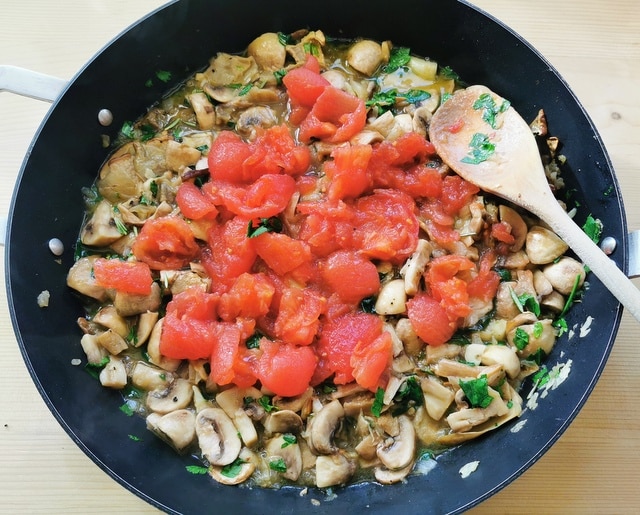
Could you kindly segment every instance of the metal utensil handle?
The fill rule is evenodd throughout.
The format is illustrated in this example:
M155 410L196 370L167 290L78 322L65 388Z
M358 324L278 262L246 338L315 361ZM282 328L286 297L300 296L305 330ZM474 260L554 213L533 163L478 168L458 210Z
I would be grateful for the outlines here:
M11 65L0 65L0 91L6 91L43 101L52 102L58 98L69 82L62 79Z

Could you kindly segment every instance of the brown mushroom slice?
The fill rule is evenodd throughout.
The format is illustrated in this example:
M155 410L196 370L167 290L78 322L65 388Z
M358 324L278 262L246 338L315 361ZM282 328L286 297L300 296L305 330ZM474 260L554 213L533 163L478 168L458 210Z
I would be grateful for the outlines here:
M187 98L195 113L199 128L202 130L210 130L216 125L216 117L215 108L204 92L194 92L187 96Z
M196 432L198 439L199 446L204 457L213 465L224 466L233 463L239 455L242 445L241 440L231 419L221 408L210 407L202 410L196 415Z
M391 470L398 470L406 467L411 464L414 458L416 446L415 440L416 436L414 427L410 419L406 415L402 415L397 418L399 425L399 433L392 437L386 439L378 445L376 454L385 467Z
M528 232L526 238L526 252L532 264L547 264L552 262L564 254L568 250L568 246L559 236L549 229L539 226L533 226Z
M104 358L108 354L106 350L98 343L97 336L92 334L87 333L83 335L80 342L83 350L87 358L87 362L91 364L97 364L101 363Z
M323 488L344 484L349 480L354 473L356 468L356 463L345 456L338 452L334 454L318 456L316 462L316 487Z
M147 428L162 439L169 444L179 452L183 451L192 443L196 436L195 429L195 415L192 411L185 409L180 409L163 415L156 413L152 413L146 417L146 422Z
M131 378L132 382L135 386L148 391L167 387L170 382L174 379L173 375L165 370L149 364L143 361L137 361L135 364L131 373Z
M510 344L514 345L517 338L516 331L519 329L526 334L526 339L528 343L521 349L518 352L519 355L526 358L541 350L547 355L551 352L556 341L556 331L553 325L553 319L544 319L531 324L522 325L514 329L507 334L507 338Z
M339 426L344 415L344 410L340 400L334 400L323 406L309 421L307 425L308 439L309 445L314 452L318 454L325 455L331 454L337 451L337 449L333 442L333 436Z
M385 485L389 485L397 483L401 481L406 478L413 469L414 465L413 459L410 464L403 468L395 470L391 470L383 466L379 466L374 469L374 476L378 482Z
M440 420L446 412L454 399L454 392L445 386L435 378L426 377L421 380L421 386L425 400L424 405L427 412L430 417L435 420Z
M433 248L430 242L424 239L419 239L414 252L407 260L401 268L400 273L404 280L405 291L407 295L415 295L419 288L421 279L424 272L429 261Z
M468 431L474 427L483 423L495 416L502 416L509 412L509 408L498 392L489 387L488 393L493 399L486 408L465 408L455 412L446 417L446 420L453 432L461 432Z
M521 365L520 360L513 346L497 345L486 345L479 357L481 363L485 365L494 365L498 364L503 367L506 373L511 379L515 379L520 373Z
M279 410L268 414L264 422L264 426L266 434L283 433L299 433L303 427L303 422L300 416L296 413L290 410Z
M126 317L137 315L149 311L158 311L162 302L161 288L155 281L151 286L151 293L147 295L132 294L120 291L117 291L114 300L114 306L119 315Z
M507 422L519 416L522 412L522 398L508 383L503 386L504 392L504 398L503 402L508 409L501 415L493 416L483 423L477 425L471 430L463 432L454 432L444 435L440 433L437 436L437 443L447 446L453 446L475 438L487 432L495 429L503 425Z
M105 288L97 284L93 271L93 262L101 256L94 255L81 258L76 261L70 269L67 275L66 281L68 286L82 294L95 299L101 302L105 302L108 297L107 292Z
M242 440L246 446L251 447L255 445L258 441L258 435L253 422L244 410L244 398L259 396L259 391L252 387L249 392L247 390L236 387L232 387L221 392L216 395L216 401L219 405L232 420Z
M99 172L99 179L97 183L98 191L106 201L114 202L121 202L126 199L139 197L140 195L143 182L135 167L134 152L135 152L133 142L126 145L111 158Z
M239 133L249 136L253 135L257 129L262 128L266 129L275 125L279 122L276 114L272 108L268 106L253 106L243 111L238 118L236 123L235 130Z
M118 313L114 306L108 305L102 308L93 316L92 321L105 327L113 331L123 338L127 337L129 333L129 327L126 320Z
M168 358L162 355L160 351L160 340L164 319L160 319L155 323L147 342L147 354L148 354L150 363L151 363L164 370L175 372L179 367L183 360Z
M578 284L578 288L582 286L586 277L584 265L578 261L570 257L564 256L557 261L544 267L543 272L546 279L550 282L554 289L564 295L569 295L573 289L577 278Z
M177 173L181 173L187 167L195 165L200 159L202 155L201 151L184 144L171 139L169 139L165 145L165 156L167 169ZM199 94L205 96L202 92ZM210 107L213 111L213 106Z
M253 474L256 468L253 455L248 449L243 448L240 453L238 459L242 463L238 463L238 467L234 466L230 467L224 466L210 466L209 471L210 476L219 483L226 485L238 485L248 480Z
M105 247L109 245L122 237L123 235L118 226L112 205L106 200L101 200L98 204L89 220L82 229L80 237L83 244L88 246Z
M139 315L136 333L135 347L139 347L148 341L159 318L159 313L156 311L147 311Z
M513 244L508 248L512 252L516 252L522 249L526 240L528 229L526 223L517 211L512 208L505 205L499 205L499 217L501 222L506 223L511 227L511 234L515 240Z
M303 460L300 447L295 436L290 435L279 435L268 440L265 446L268 462L278 461L284 470L280 470L281 476L292 481L297 481L302 471Z
M186 379L178 378L173 381L165 388L156 389L148 392L146 399L146 404L148 408L154 412L161 413L168 413L176 410L185 408L191 403L193 396L192 385Z
M108 330L97 335L97 342L111 354L115 356L119 354L128 348L128 345L124 338L123 338L113 330L109 329Z

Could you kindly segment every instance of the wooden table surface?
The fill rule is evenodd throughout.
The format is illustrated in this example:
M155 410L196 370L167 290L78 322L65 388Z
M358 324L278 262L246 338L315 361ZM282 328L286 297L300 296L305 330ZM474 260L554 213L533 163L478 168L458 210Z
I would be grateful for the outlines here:
M630 230L640 229L640 116L640 3L636 0L474 0L476 4L508 25L534 45L561 73L591 115L610 153L624 196ZM532 468L496 495L470 511L473 515L546 513L571 514L620 514L640 512L640 411L637 407L640 388L640 350L638 346L638 324L625 314L611 357L599 382L585 407L562 437ZM54 419L37 392L23 362L9 320L5 288L0 289L0 513L157 513L157 511L112 480L80 451ZM0 63L17 65L68 79L106 43L141 16L164 3L160 0L2 0L0 11ZM0 218L8 213L13 184L30 142L49 105L7 93L0 93ZM0 271L4 279L4 257Z

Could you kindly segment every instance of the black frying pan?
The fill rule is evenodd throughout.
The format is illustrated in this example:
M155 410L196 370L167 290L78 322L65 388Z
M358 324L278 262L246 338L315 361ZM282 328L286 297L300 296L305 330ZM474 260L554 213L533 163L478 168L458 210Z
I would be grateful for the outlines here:
M334 490L337 496L328 502L324 493L311 490L306 497L293 487L277 491L221 487L206 476L191 476L183 468L194 460L178 456L157 438L134 443L127 435L144 433L144 419L122 415L120 394L104 389L81 368L68 365L72 359L82 356L75 320L83 311L65 284L66 271L73 261L71 252L64 253L62 267L55 262L46 244L51 237L58 237L71 249L78 233L83 212L80 189L91 184L108 151L101 146L101 134L114 136L125 120L135 119L170 88L206 64L217 51L242 51L252 38L266 31L290 32L301 27L320 28L328 34L388 39L454 68L468 83L484 83L510 100L526 119L532 119L541 107L545 108L552 133L561 139L569 164L563 175L580 206L576 218L581 221L589 212L602 220L619 245L613 257L624 271L627 267L626 222L618 185L602 142L580 104L549 64L530 46L499 23L464 2L425 0L407 7L402 23L392 22L384 15L390 2L377 0L326 0L320 4L303 4L294 0L246 1L185 0L173 3L146 18L107 47L78 74L44 120L18 180L12 204L7 237L6 266L8 297L14 328L30 373L53 414L83 451L116 480L157 507L170 512L273 513L341 513L365 510L370 512L445 513L464 511L499 490L535 462L566 428L586 400L600 374L615 338L623 309L593 276L588 296L569 314L568 325L581 323L590 315L595 316L589 335L580 341L561 339L547 363L573 361L570 377L536 411L525 411L521 418L527 422L519 432L509 431L517 421L496 432L443 454L427 476L411 476L405 484L383 487L376 484L361 484ZM107 130L98 124L96 113L105 106L113 111L116 120ZM172 72L171 84L145 85L159 69ZM48 309L39 309L34 298L46 288L54 300ZM479 460L479 469L464 480L459 473L461 466ZM310 497L321 500L320 506L312 506Z

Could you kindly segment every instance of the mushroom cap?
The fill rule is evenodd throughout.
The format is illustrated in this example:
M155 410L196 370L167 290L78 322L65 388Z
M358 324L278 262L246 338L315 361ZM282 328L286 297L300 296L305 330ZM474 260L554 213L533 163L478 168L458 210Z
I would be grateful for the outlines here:
M414 427L410 419L406 415L398 416L399 432L395 437L388 438L379 444L376 453L378 457L385 467L391 470L396 470L403 469L412 463L414 458L416 444L415 440L416 436Z
M316 486L322 488L342 484L348 481L355 471L356 463L350 460L341 453L334 453L336 454L319 456L316 461Z
M337 449L332 440L334 434L344 416L344 410L340 401L336 399L322 407L313 417L307 425L310 426L308 439L311 449L318 454L326 455L334 453Z
M236 429L232 421L224 411L220 408L211 407L203 409L197 414L196 421L196 433L198 438L198 442L203 455L212 465L224 466L232 463L239 455L242 445Z

